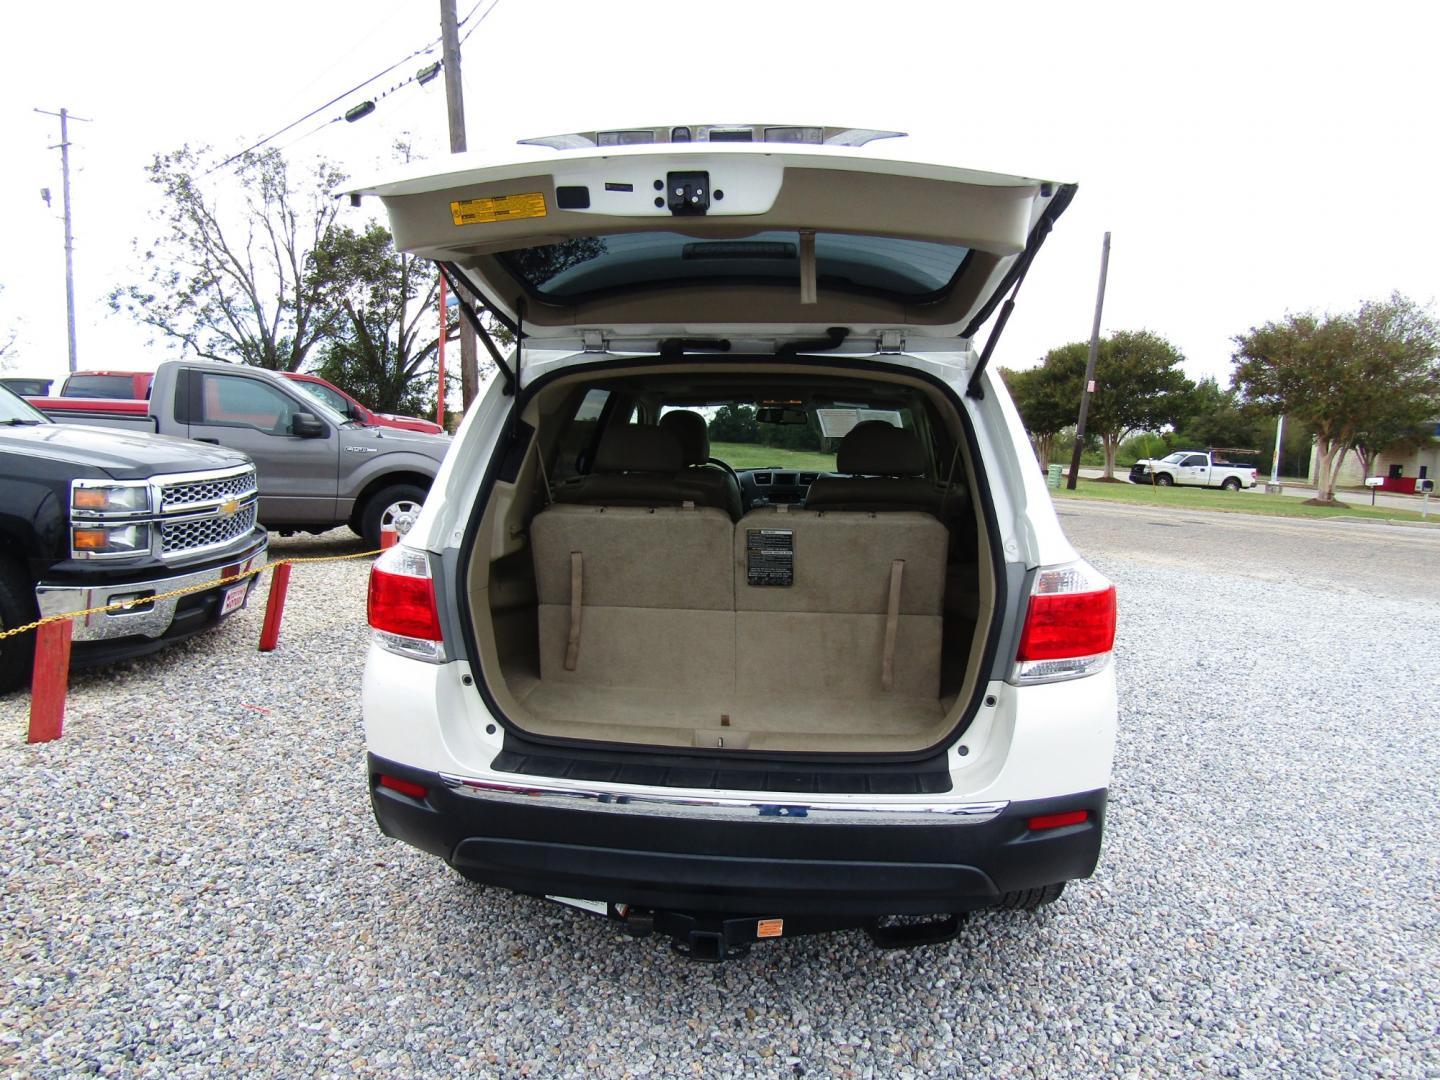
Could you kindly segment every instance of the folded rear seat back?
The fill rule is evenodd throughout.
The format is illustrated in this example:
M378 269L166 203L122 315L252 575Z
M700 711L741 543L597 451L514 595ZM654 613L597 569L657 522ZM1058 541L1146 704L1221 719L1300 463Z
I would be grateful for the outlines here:
M730 692L734 688L734 590L731 557L734 527L727 512L709 507L639 507L557 504L535 516L530 527L539 605L541 680L605 686ZM581 601L577 612L572 604L572 583L578 576ZM577 635L578 619L578 648L567 648ZM575 663L567 668L567 651Z
M761 692L938 698L948 529L932 515L920 512L813 511L766 508L749 512L736 526L734 553L738 687ZM790 546L791 583L783 584L786 544Z

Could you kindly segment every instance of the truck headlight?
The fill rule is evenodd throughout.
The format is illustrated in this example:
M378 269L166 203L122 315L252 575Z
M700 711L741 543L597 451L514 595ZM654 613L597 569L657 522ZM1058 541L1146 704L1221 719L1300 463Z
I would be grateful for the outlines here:
M148 483L130 484L93 484L77 480L72 486L71 508L82 516L107 513L130 513L145 512L150 509L150 489Z
M109 526L86 523L74 525L71 530L71 545L73 554L80 558L99 555L124 555L149 552L149 525L131 525Z

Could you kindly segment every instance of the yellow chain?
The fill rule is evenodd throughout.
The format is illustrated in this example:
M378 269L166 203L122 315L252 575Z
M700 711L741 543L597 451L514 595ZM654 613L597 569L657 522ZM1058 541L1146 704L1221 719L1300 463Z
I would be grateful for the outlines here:
M381 549L337 556L294 557L275 561L237 574L176 589L143 598L116 602L104 606L94 607L78 611L47 616L33 622L10 629L0 630L0 641L29 632L51 623L144 605L222 586L273 570L280 565L352 560L380 554Z

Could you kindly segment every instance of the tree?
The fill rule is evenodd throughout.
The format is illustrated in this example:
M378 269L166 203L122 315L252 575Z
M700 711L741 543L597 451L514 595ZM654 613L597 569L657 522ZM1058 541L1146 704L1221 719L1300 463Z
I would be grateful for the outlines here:
M1367 303L1352 315L1288 315L1283 321L1267 323L1236 337L1234 381L1251 408L1264 414L1293 416L1312 427L1316 441L1317 503L1333 504L1335 483L1346 453L1363 443L1372 459L1386 440L1394 441L1410 428L1440 415L1440 330L1433 316L1396 292L1387 302Z
M147 171L151 182L163 193L163 209L156 215L161 235L140 253L146 274L146 283L119 287L110 293L110 305L201 357L239 361L275 370L298 371L311 348L330 330L334 311L326 306L323 284L312 271L312 254L333 223L338 205L329 193L344 177L335 167L320 160L303 180L295 181L283 156L276 149L242 155L235 173L240 209L225 205L217 183L207 179L208 149L185 148L155 157Z
M1041 366L1020 371L1000 369L1001 378L1006 384L1034 445L1035 452L1042 466L1048 466L1053 456L1055 436L1075 423L1078 410L1078 381L1074 385L1056 366Z
M1433 318L1407 298L1395 293L1387 303L1365 302L1355 316L1361 350L1372 358L1370 362L1394 374L1369 381L1372 399L1353 439L1353 448L1361 461L1363 475L1372 475L1380 452L1407 449L1428 442L1440 412L1440 371L1436 358L1440 351L1440 329Z
M435 373L431 365L438 348L438 321L433 311L439 282L432 264L395 250L389 230L373 222L361 233L347 226L332 226L318 244L312 258L313 289L326 307L334 309L333 332L321 346L318 373L377 411L423 414L433 411L433 401L427 393L429 380Z
M1244 411L1235 389L1222 387L1214 377L1205 377L1195 384L1180 416L1175 423L1175 434L1171 441L1176 449L1221 447L1231 448L1264 449L1264 420ZM1273 429L1269 441L1273 444Z
M747 405L725 404L718 409L708 425L708 432L711 440L720 442L751 443L758 442L760 438L755 408Z
M1154 431L1174 423L1184 413L1193 385L1180 369L1184 355L1163 337L1148 330L1115 332L1100 341L1095 374L1096 389L1091 395L1086 432L1099 436L1104 454L1104 480L1112 480L1118 446L1136 431ZM1077 414L1090 346L1085 342L1074 342L1050 351L1043 362L1060 400L1071 400L1070 410Z

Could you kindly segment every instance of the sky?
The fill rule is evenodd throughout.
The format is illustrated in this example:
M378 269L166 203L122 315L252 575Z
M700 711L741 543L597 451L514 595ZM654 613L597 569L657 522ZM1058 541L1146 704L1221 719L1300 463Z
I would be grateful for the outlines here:
M1437 175L1432 48L1440 36L1440 5L1397 3L1094 4L744 0L686 7L619 0L481 0L461 30L469 148L506 145L527 136L652 123L770 122L901 129L977 168L1079 182L1079 192L1032 268L995 362L1028 368L1050 348L1090 336L1103 233L1113 233L1103 329L1153 329L1179 347L1189 375L1228 379L1234 335L1291 311L1347 310L1396 291L1433 303L1440 221L1407 186ZM396 89L364 120L312 129L440 56L410 56L439 38L439 0L353 0L341 6L302 0L249 0L241 6L155 0L126 4L72 0L62 9L9 4L0 24L0 193L9 223L0 247L0 344L15 333L4 374L61 378L68 367L58 120L32 110L72 111L71 157L79 368L149 369L177 353L104 303L115 286L142 280L131 243L154 239L156 201L143 172L153 155L188 143L236 153L402 59L396 70L275 140L298 165L322 154L361 178L382 169L398 136L432 158L448 151L443 80ZM356 224L378 209L372 201L341 219ZM463 19L475 0L456 0Z

